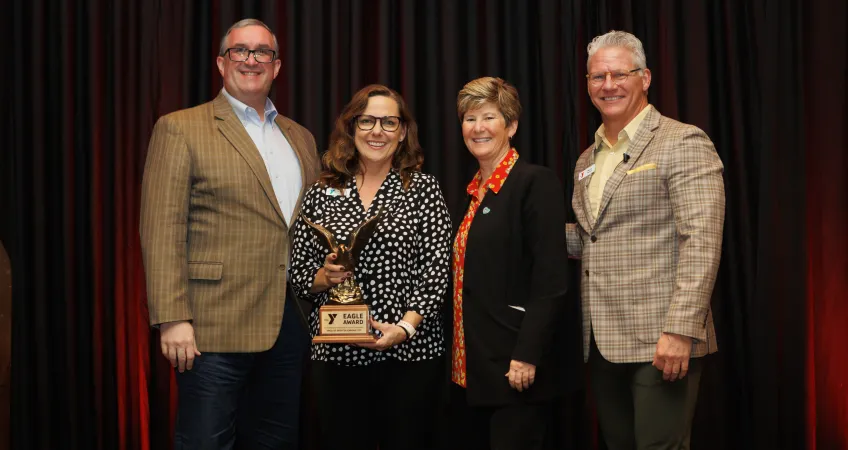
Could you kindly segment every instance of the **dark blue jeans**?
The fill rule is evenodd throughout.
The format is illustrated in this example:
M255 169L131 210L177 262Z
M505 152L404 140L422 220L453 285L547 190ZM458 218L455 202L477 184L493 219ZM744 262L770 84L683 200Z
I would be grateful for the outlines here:
M175 450L222 449L298 449L299 414L302 368L309 337L303 326L294 295L286 299L284 318L278 338L271 349L260 353L219 353L205 352L195 360L192 370L177 374L179 402L175 438Z

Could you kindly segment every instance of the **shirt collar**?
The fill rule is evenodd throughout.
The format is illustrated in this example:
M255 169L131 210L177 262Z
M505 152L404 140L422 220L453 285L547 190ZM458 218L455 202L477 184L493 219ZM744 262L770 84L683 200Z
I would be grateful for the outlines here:
M386 177L388 181L388 185L401 185L401 180L400 173L396 168L392 167ZM351 176L344 185L348 188L352 188L356 185L355 176Z
M620 141L624 139L631 141L633 140L644 118L646 117L652 106L649 104L635 117L619 132L618 139ZM595 151L600 150L602 144L610 145L606 141L605 127L602 123L595 134L595 138L594 147Z
M238 100L227 92L225 88L222 88L222 93L230 104L234 112L242 122L250 121L256 123L260 123L258 114L255 109ZM277 110L270 99L266 97L264 109L264 115L267 121L273 122L278 114Z
M511 148L495 169L485 184L488 190L492 190L496 195L500 190L519 157L515 148ZM467 193L476 197L481 181L481 173L479 169L467 187Z

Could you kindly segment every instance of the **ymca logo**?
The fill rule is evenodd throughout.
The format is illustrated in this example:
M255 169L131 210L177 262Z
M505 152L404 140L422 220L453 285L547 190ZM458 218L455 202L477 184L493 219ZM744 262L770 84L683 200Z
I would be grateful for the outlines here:
M329 323L327 324L331 325L333 324L335 319L337 315L338 314L328 314L329 318Z

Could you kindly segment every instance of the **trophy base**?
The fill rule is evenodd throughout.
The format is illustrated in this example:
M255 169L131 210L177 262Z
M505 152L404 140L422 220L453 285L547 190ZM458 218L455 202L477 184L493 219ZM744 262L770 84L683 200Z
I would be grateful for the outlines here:
M325 305L319 308L319 334L311 341L315 343L373 343L378 340L371 330L369 307L364 304L354 304L352 305Z
M376 343L378 339L372 335L337 335L331 336L317 336L311 341L314 343L345 343L349 344L360 343Z

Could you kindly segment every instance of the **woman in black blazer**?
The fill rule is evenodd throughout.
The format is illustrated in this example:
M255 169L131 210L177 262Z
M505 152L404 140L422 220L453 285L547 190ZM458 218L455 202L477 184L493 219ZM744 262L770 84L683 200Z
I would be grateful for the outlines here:
M549 426L554 399L566 393L580 366L568 367L558 345L564 323L574 324L575 320L564 320L567 287L564 195L558 178L552 170L523 161L509 142L517 130L520 105L516 89L500 78L484 77L467 83L458 95L457 106L465 144L479 163L479 170L467 188L468 197L463 210L453 222L458 225L453 250L453 296L451 336L451 426L458 441L451 442L452 448L475 449L541 449Z

